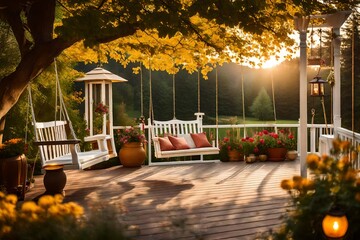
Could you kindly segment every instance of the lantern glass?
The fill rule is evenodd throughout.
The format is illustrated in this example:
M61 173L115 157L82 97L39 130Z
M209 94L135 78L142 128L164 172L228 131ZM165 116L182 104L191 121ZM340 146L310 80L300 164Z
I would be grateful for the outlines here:
M325 92L324 83L326 83L327 82L319 77L315 77L314 79L310 81L310 92L311 96L320 97L324 96Z
M348 228L348 221L345 214L332 214L331 212L325 216L322 222L322 225L323 231L326 237L333 239L339 239L345 236L346 233Z

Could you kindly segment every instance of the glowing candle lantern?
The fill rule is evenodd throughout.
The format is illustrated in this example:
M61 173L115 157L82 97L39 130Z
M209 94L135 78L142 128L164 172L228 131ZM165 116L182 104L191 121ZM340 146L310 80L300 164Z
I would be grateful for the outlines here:
M348 227L348 221L346 216L341 210L337 209L332 209L324 218L322 222L322 226L325 236L331 239L340 239L344 237L347 231Z
M324 96L325 92L324 87L324 83L328 83L326 82L328 81L321 79L321 77L316 76L318 77L314 77L314 79L309 82L310 84L310 92L311 96L317 97L321 97Z

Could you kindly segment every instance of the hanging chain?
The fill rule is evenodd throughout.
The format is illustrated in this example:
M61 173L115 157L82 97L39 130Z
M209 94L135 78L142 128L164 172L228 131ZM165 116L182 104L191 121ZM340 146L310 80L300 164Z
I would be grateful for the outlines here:
M241 79L242 93L242 105L243 119L244 133L244 137L246 137L246 127L245 120L246 122L245 109L245 105L244 88L244 80L243 67L241 63L240 68Z
M218 147L218 134L219 136L218 127L219 122L218 111L218 98L219 94L218 87L218 71L216 66L215 71L216 75L215 82L216 80L215 88L216 92L215 97L215 106L216 122L216 147Z
M200 66L198 69L198 112L200 112Z
M141 97L140 95L141 101L140 105L141 111L141 115L143 118L144 114L143 99L143 75L142 68L142 64L140 61L140 89Z
M154 118L153 104L152 93L152 79L151 62L151 58L149 58L149 118L153 120Z
M173 118L176 119L176 95L175 80L175 74L174 72L172 77L173 93Z

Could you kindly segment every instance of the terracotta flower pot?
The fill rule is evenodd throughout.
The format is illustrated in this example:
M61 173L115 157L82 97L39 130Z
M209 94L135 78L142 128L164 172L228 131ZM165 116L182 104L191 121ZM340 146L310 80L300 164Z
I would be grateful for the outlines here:
M131 143L127 143L122 146L119 152L119 157L121 164L125 167L139 167L144 163L146 156L146 154L142 143L138 142L129 142Z
M242 160L243 156L240 151L236 150L228 150L228 155L229 161L238 161Z
M268 160L271 161L284 161L286 157L287 149L285 148L269 148L268 151Z
M17 194L21 194L23 195L26 182L27 172L27 160L24 154L8 158L0 159L1 163L1 183L5 186L7 193Z

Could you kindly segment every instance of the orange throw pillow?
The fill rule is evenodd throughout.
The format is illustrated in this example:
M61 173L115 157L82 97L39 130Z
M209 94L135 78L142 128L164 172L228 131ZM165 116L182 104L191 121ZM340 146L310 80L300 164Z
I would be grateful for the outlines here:
M168 136L169 139L172 144L175 148L175 149L179 150L182 149L190 149L190 147L187 143L185 138L183 137L178 137Z
M176 150L175 148L170 141L168 137L160 137L158 138L160 145L160 147L161 151L165 151Z
M197 148L208 147L212 147L212 146L209 142L207 138L205 133L200 133L196 134L191 134L191 136Z

